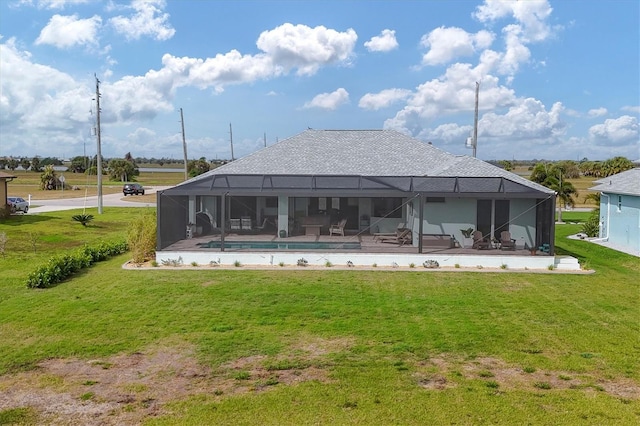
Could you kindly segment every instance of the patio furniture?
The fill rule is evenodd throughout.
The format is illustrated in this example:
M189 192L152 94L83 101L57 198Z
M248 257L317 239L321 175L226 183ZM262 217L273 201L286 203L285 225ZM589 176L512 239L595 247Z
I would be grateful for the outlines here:
M241 226L242 230L252 230L252 219L249 217L242 217L241 220Z
M242 229L241 226L241 219L235 219L231 218L233 219L229 219L230 229L232 231L238 231Z
M344 236L344 228L346 224L347 221L346 217L345 219L341 219L337 224L330 225L329 230L329 234L330 236L334 234Z
M422 234L422 241L423 247L428 248L448 249L454 247L454 241L451 235L445 234Z
M310 235L319 236L321 231L322 225L318 224L309 224L305 225L301 225L305 230L305 235Z
M491 242L483 237L483 236L482 232L477 230L478 231L474 231L473 236L473 243L472 248L475 249L481 250L482 249L490 249L491 247Z
M392 236L385 235L379 236L378 241L383 242L388 242L395 243L401 246L405 244L412 244L412 233L410 229L404 229L396 231L396 234Z
M397 231L400 231L406 228L406 224L401 222L400 224L399 222L396 228L396 232L390 232L384 233L386 232L381 232L373 233L373 240L376 241L381 237L388 236L393 236L397 235Z
M264 218L263 223L260 225L255 227L256 230L259 231L264 231L265 229L266 228L270 226L269 220L268 218Z
M511 238L510 232L505 230L501 232L500 237L500 241L501 247L499 247L503 250L515 250L516 248L516 240Z

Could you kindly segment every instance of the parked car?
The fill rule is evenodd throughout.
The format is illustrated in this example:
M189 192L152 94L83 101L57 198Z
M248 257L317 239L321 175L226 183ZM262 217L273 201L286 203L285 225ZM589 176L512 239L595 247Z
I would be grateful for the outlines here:
M20 197L7 197L7 203L9 206L11 213L15 213L19 211L26 213L28 212L29 206L27 201Z
M145 193L143 186L137 183L128 183L123 186L123 192L124 196L129 195L144 195Z

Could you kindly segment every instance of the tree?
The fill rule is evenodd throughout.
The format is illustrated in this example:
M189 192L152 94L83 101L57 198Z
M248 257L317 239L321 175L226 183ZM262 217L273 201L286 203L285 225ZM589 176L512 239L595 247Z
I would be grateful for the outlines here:
M9 161L5 158L0 158L0 170L1 170L5 169L7 165L7 161Z
M537 163L533 168L530 176L530 180L537 183L542 184L548 177L550 173L551 165L547 163Z
M111 159L108 163L108 168L107 172L109 176L110 180L118 180L122 182L135 181L134 176L137 176L136 170L133 163L128 161L124 159Z
M84 173L86 170L88 166L89 162L89 158L85 156L77 156L72 158L71 163L67 170L73 173Z
M7 162L7 168L13 171L17 168L19 164L17 160L16 159L10 158Z
M575 203L573 196L579 194L572 183L567 180L560 168L557 168L554 174L550 174L542 184L547 187L555 191L557 195L557 199L563 204L558 203L558 221L562 223L562 207L573 206Z
M205 157L202 157L198 160L193 160L188 162L187 169L189 177L194 177L206 172L210 170L210 164L206 161Z
M20 165L25 171L28 170L31 164L31 162L26 158L22 158L20 162Z
M36 156L37 157L33 157L31 161L31 170L35 172L41 172L42 170L40 159Z
M509 171L513 170L514 168L513 164L511 161L507 160L500 160L498 163L504 170Z
M634 168L633 163L625 157L619 156L612 158L605 161L602 166L603 172L604 177L610 176Z
M586 203L588 202L592 202L599 208L601 200L601 193L597 192L595 193L591 193L587 194L584 198L584 202Z
M46 165L40 177L41 181L40 185L42 190L52 190L57 189L59 184L59 180L56 175L53 165Z

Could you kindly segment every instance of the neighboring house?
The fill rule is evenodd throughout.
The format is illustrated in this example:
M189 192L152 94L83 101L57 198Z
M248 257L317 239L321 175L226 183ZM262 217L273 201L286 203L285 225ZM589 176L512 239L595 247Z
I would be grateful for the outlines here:
M7 182L11 181L17 177L11 174L1 171L0 172L0 208L4 209L8 208L7 202L8 192L7 186Z
M609 242L613 245L629 250L636 255L640 255L640 168L635 168L604 178L595 181L598 185L589 189L601 192L600 213L600 226L599 237Z
M508 230L519 248L547 245L553 255L555 194L552 190L475 158L450 154L429 144L392 130L309 130L299 134L158 193L158 228L157 249L161 250L176 242L187 238L190 225L197 228L196 235L221 234L223 240L231 225L243 217L254 224L262 224L266 219L275 225L272 233L284 237L304 232L301 226L311 221L321 226L321 232L327 234L328 226L346 218L346 232L356 233L392 232L401 223L412 230L413 245L421 250L422 234L447 234L462 242L462 229L473 228L481 231L485 236L498 238L501 231Z

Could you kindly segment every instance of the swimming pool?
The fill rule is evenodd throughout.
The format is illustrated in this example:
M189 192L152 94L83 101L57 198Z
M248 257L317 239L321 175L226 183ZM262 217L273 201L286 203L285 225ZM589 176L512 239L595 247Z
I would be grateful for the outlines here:
M249 249L266 250L270 249L283 250L360 250L362 245L358 242L276 242L270 241L266 242L248 241L225 241L224 245L225 249ZM221 241L210 241L206 243L198 243L199 248L221 248Z

